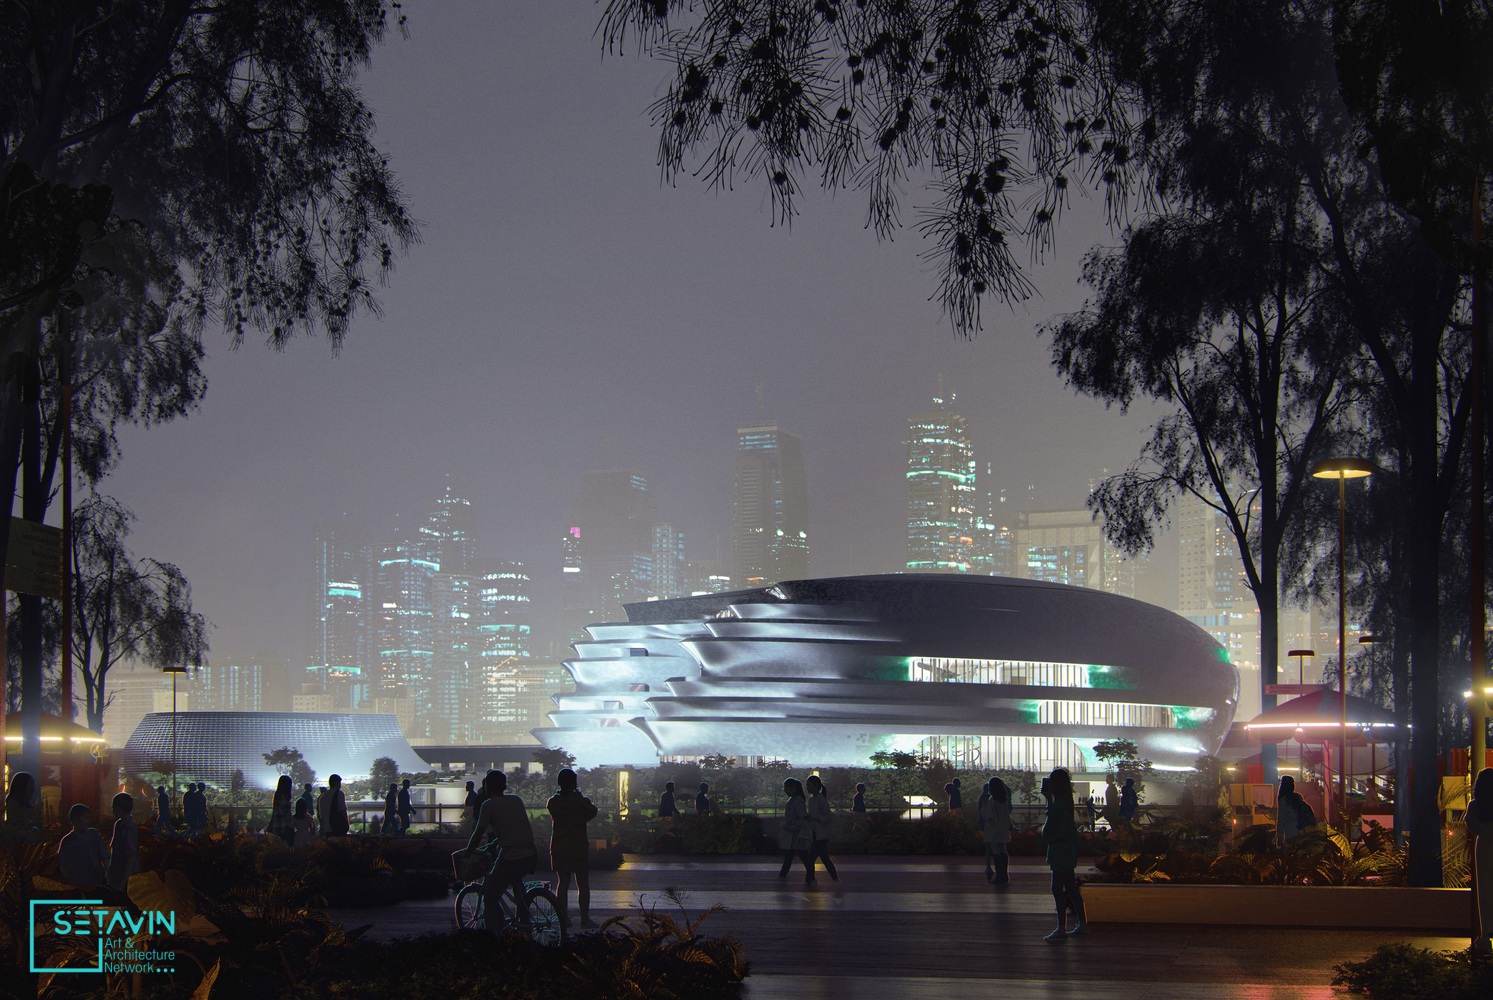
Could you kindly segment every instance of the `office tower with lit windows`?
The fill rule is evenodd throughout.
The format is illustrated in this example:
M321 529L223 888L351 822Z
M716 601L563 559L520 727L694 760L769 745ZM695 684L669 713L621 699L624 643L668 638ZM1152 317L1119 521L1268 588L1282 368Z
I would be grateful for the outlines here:
M971 573L975 563L976 493L976 467L965 419L950 408L941 395L934 397L935 409L911 417L907 445L907 549L905 567L909 573Z
M993 489L990 485L994 480L992 466L987 462L982 471L983 485L977 490L977 503L973 535L974 541L970 572L979 575L1015 577L1013 512L1007 509L1005 491Z
M435 577L440 571L439 564L429 557L427 547L408 535L382 548L378 564L376 588L376 638L375 695L383 697L407 697L411 700L414 719L428 720L431 710L432 661L434 654Z
M265 710L264 690L267 668L272 669L280 659L274 654L261 654L251 657L214 658L213 662L199 666L192 674L191 683L194 710L201 711L261 712Z
M1128 559L1105 537L1102 526L1087 509L1048 511L1028 511L1017 514L1013 543L1016 574L1019 578L1079 586L1132 598L1136 596L1137 569L1144 564L1142 559Z
M652 563L652 583L650 599L672 599L687 595L686 568L683 534L670 523L660 523L653 526Z
M344 523L318 524L313 531L315 565L310 597L310 640L303 687L310 687L313 693L331 695L337 710L356 709L367 693L373 658L373 623L372 592L376 575L370 546L362 532ZM235 710L224 704L220 710Z
M1178 500L1176 511L1178 531L1178 613L1203 628L1225 648L1241 675L1241 712L1244 718L1251 718L1260 711L1260 638L1258 605L1248 584L1235 539L1224 514L1195 494L1185 492Z
M742 588L768 585L782 580L805 578L809 573L808 503L801 437L774 425L738 427L736 456L733 471L731 555L734 587Z

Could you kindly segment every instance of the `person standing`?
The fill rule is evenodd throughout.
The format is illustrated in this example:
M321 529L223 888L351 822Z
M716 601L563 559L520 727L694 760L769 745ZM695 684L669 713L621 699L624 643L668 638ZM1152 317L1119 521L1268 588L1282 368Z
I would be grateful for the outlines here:
M714 811L713 805L708 796L709 790L709 784L703 781L699 783L697 796L695 798L695 804L696 814L701 816L708 815Z
M495 896L512 887L521 929L528 934L530 919L523 878L536 869L537 857L532 829L524 803L518 796L506 794L507 778L502 771L494 769L487 772L483 784L488 796L479 813L466 849L474 850L484 834L490 834L490 841L498 846L497 855L483 885L484 908L487 913L495 914L500 912ZM501 926L489 925L490 930L501 931Z
M160 837L172 837L177 834L171 816L171 805L170 798L163 784L157 787L157 802L156 835Z
M863 832L868 823L868 816L865 799L866 787L865 783L856 783L852 803L852 826L858 832Z
M586 835L586 824L597 816L597 807L578 791L576 774L571 768L564 768L557 775L558 792L548 800L547 808L552 818L553 828L550 850L551 866L556 876L556 891L562 923L568 928L568 894L570 883L574 877L582 928L596 927L589 917L590 897L588 851L589 845Z
M1138 810L1138 795L1133 777L1127 777L1120 793L1120 814L1126 823L1133 824Z
M957 812L962 810L962 798L961 781L957 776L948 784L949 796L948 807L951 812Z
M398 802L397 807L399 819L399 832L406 835L410 827L414 811L411 801L410 791L411 781L406 778L402 782L398 792Z
M315 835L316 826L312 816L311 807L303 796L295 801L295 813L292 819L292 828L293 832L292 847L298 850L308 847L312 841Z
M5 799L5 820L7 833L13 838L28 840L34 839L39 830L36 814L36 783L34 777L27 771L17 771L12 776L10 786Z
M1301 829L1300 822L1302 798L1295 790L1295 782L1293 777L1287 775L1281 777L1277 797L1277 813L1276 832L1278 844L1282 849L1298 835Z
M68 815L72 828L60 841L57 854L61 878L73 886L93 888L104 884L106 866L109 861L109 853L98 831L90 826L91 812L85 804L77 803L70 808Z
M114 796L111 804L115 821L111 835L105 880L107 885L116 892L127 893L129 876L140 872L138 849L138 828L132 816L134 801L130 794L122 792Z
M1106 776L1105 804L1102 814L1112 830L1115 827L1120 817L1120 809L1121 799L1115 776L1111 774Z
M314 793L313 783L307 782L301 795L300 799L306 802L308 813L312 816L314 824L316 818L318 801L317 797Z
M1472 931L1472 946L1474 950L1486 953L1493 950L1493 768L1483 768L1478 774L1473 785L1473 792L1464 819L1471 844L1473 864L1477 886L1477 894L1474 903L1475 919Z
M795 856L799 858L804 865L806 886L815 884L815 876L807 852L812 843L810 825L803 785L796 778L787 778L783 784L783 790L787 798L779 840L784 853L779 878L786 878Z
M384 807L382 829L384 836L393 836L399 833L399 825L397 809L397 803L399 788L397 784L391 782L384 797Z
M679 815L675 800L675 786L673 781L667 781L661 796L658 812L659 819L665 819Z
M992 777L986 786L987 794L981 798L980 815L986 850L986 879L993 884L1001 885L1009 882L1009 861L1008 848L1011 824L1011 797L1009 789L999 777Z
M809 865L811 874L815 861L821 862L833 881L839 882L837 870L828 853L833 816L826 789L818 775L810 775L805 782L806 804L811 833L811 843L809 851Z
M348 834L350 827L345 795L341 785L340 774L331 774L326 795L328 800L327 817L323 835L330 837L342 837Z
M1070 772L1060 767L1053 770L1041 787L1047 803L1046 818L1041 834L1046 847L1046 858L1052 873L1051 891L1056 905L1057 927L1043 938L1049 942L1060 940L1065 936L1085 933L1087 929L1085 908L1075 873L1078 859L1078 837ZM1075 915L1076 923L1072 928L1066 928L1066 914L1070 908Z
M475 782L469 779L465 784L466 793L463 810L462 832L470 833L481 801L475 789Z
M289 775L280 775L272 800L272 810L269 825L269 831L272 835L280 837L289 847L294 845L294 829L292 824L293 810L293 786Z

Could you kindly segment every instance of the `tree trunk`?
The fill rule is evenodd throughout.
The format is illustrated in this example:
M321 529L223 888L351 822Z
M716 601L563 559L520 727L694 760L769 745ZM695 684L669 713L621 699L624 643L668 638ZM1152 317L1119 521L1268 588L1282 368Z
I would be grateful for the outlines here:
M41 706L42 674L41 597L22 593L19 597L21 629L21 678L22 740L21 769L33 775L39 787L45 783L41 770ZM21 372L22 393L21 412L22 436L21 445L23 496L22 515L25 520L41 521L46 507L40 485L40 397L39 374L35 360L28 358Z

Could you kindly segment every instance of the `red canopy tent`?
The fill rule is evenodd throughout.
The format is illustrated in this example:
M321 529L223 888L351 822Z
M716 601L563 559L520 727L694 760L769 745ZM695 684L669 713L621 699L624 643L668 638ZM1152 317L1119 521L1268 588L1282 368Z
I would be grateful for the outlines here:
M1331 768L1342 765L1336 759L1339 735L1342 729L1342 700L1337 690L1323 686L1265 711L1243 727L1250 739L1260 743L1279 743L1292 739L1304 747L1319 748L1319 754L1309 755L1323 763L1325 786L1332 787ZM1378 746L1399 744L1404 735L1392 713L1378 705L1350 694L1347 698L1346 767L1347 774L1378 773Z

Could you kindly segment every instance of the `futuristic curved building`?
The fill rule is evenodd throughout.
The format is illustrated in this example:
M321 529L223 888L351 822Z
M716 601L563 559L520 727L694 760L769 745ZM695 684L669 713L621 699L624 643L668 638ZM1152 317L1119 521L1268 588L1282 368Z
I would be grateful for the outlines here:
M1085 588L1008 578L910 574L788 581L763 589L626 605L628 622L591 625L566 665L577 691L557 697L550 727L533 731L546 746L568 749L582 764L654 764L660 758L721 754L781 757L801 766L863 766L877 750L916 750L976 768L1094 769L1093 745L1104 740L1132 739L1159 769L1188 769L1199 754L1217 752L1233 720L1239 678L1224 649L1203 630L1168 610Z
M201 780L219 788L228 788L233 771L241 770L249 787L274 788L280 773L265 763L263 755L284 747L297 748L316 774L319 785L335 772L346 781L366 779L376 757L391 757L403 772L420 773L430 769L405 740L394 715L341 713L231 712L175 712L175 763L181 780ZM144 774L161 770L173 760L173 712L147 714L129 738L121 756L125 773Z

